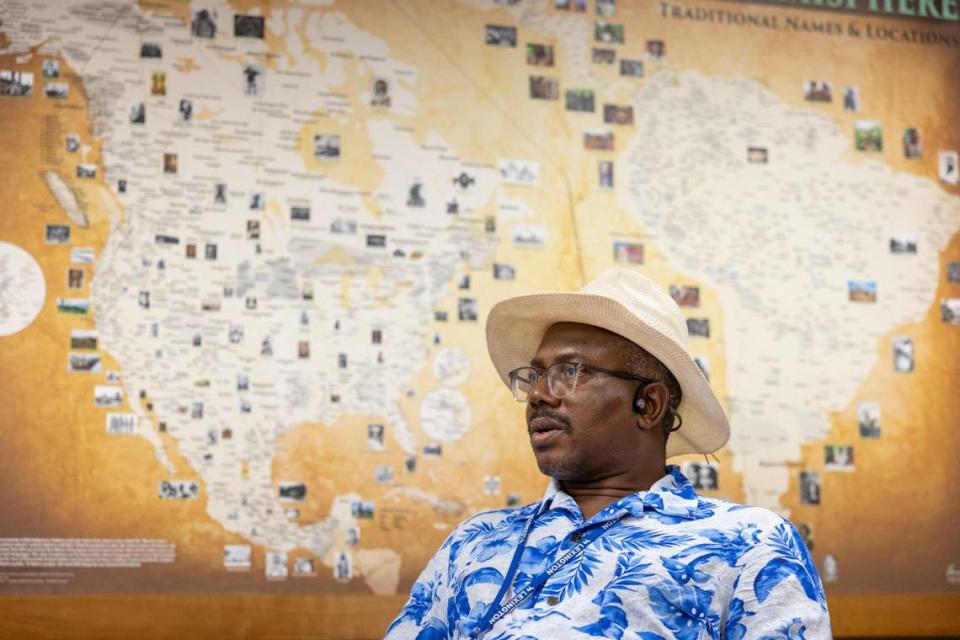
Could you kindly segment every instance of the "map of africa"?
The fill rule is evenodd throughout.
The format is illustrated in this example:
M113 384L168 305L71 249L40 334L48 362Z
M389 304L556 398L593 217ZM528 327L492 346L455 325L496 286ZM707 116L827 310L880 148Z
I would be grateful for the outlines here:
M960 200L957 192L958 48L867 39L849 25L888 20L722 2L503 1L403 2L47 3L11 0L0 9L0 181L7 196L0 219L0 482L6 488L0 522L0 593L222 592L403 594L452 527L478 510L532 502L544 491L526 440L522 409L498 380L486 355L482 328L489 308L502 298L535 291L576 288L610 265L637 269L664 285L687 315L691 348L731 417L732 441L714 457L676 460L702 492L773 509L799 526L831 593L956 592L960 576L955 510L960 488L940 481L954 463L960 343ZM897 543L905 527L920 557L875 559ZM696 8L728 11L744 20L698 20ZM775 16L774 28L748 16Z

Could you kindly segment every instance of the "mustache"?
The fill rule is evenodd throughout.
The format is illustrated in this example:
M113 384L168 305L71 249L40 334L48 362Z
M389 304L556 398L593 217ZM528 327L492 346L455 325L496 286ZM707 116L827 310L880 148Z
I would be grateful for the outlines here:
M548 408L540 406L530 416L528 420L528 425L534 420L538 418L545 418L563 426L565 429L569 429L572 425L571 419L567 416L553 411Z

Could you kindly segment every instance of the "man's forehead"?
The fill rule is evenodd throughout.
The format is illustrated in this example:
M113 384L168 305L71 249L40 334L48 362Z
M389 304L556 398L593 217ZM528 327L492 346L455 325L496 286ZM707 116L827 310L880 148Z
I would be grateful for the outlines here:
M617 334L602 328L591 325L569 322L562 322L551 325L544 334L533 360L539 362L543 357L548 356L552 359L563 359L578 360L602 358L609 353L616 353L624 349L626 339Z

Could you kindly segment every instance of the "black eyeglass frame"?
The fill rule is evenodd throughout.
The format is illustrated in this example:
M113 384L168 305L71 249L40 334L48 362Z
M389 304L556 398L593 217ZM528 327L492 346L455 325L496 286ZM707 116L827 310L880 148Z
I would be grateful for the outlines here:
M576 362L558 362L546 368L527 366L515 368L509 372L510 387L516 402L528 402L529 392L527 392L527 398L519 399L517 386L519 378L519 372L526 370L537 372L537 378L535 382L530 383L530 390L546 375L547 381L547 387L551 395L559 399L570 396L575 392L581 371L597 372L622 379L631 380L639 382L644 386L659 381L635 375L628 372L612 370ZM577 370L577 376L570 391L561 396L556 394L549 372L560 366L574 366Z

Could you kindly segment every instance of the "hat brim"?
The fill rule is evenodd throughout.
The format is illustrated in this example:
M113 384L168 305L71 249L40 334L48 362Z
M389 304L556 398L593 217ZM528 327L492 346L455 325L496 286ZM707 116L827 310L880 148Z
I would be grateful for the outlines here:
M548 328L559 322L575 322L599 327L617 334L642 347L666 366L676 378L682 390L682 400L678 409L683 421L683 427L669 436L666 448L667 457L690 453L710 453L722 448L729 438L729 424L720 403L699 368L685 349L652 326L641 321L619 302L604 296L582 293L547 293L514 297L496 304L489 313L486 326L488 352L502 381L509 387L509 371L521 366L528 366Z

